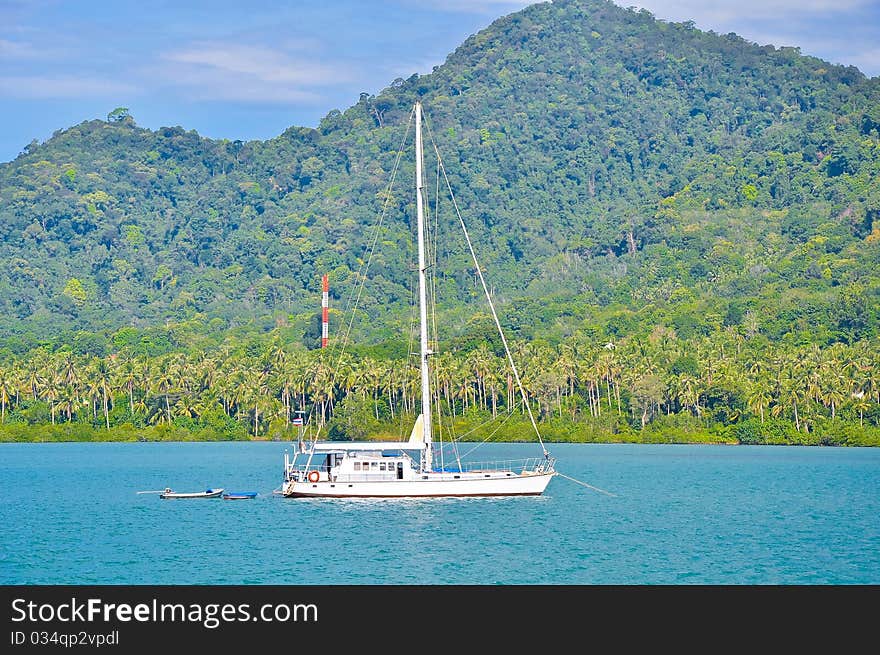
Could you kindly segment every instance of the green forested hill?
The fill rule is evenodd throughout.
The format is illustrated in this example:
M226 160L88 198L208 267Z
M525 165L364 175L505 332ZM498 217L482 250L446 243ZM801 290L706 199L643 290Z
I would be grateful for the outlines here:
M343 294L370 238L411 104L421 96L492 280L509 307L511 327L528 337L538 330L552 341L583 327L620 335L662 322L686 336L724 325L820 343L868 338L877 328L880 197L880 81L785 48L759 47L733 35L717 35L596 0L535 5L502 19L470 38L430 75L396 81L376 97L365 95L349 110L330 112L317 129L293 128L267 142L214 141L177 127L145 131L122 113L65 129L0 168L0 299L2 340L15 350L89 331L106 337L126 326L144 328L195 319L216 327L246 324L260 330L289 322L303 333L315 308L320 274L329 271L335 293ZM409 314L379 311L389 302L408 301L409 271L400 255L408 247L407 188L396 188L401 211L391 211L385 249L369 270L375 279L371 338L384 336ZM411 165L406 161L400 177L409 184ZM466 293L469 280L465 273L457 287Z
M212 436L284 434L294 407L312 408L342 431L356 424L378 432L413 418L416 373L402 364L411 318L411 161L403 160L369 274L350 359L333 368L313 350L322 273L330 274L334 309L351 293L378 221L412 104L420 98L524 369L526 393L553 438L664 439L669 435L751 442L880 444L880 80L785 48L759 47L736 36L708 33L598 0L544 2L501 19L465 42L429 75L395 80L377 96L365 94L345 112L331 111L315 129L293 127L269 142L214 141L177 127L146 131L122 109L62 131L0 167L0 424L0 438L45 438L44 423L58 423L50 438L81 438L116 425L124 436L175 438L200 431ZM467 304L477 293L468 261L452 241L438 240L439 305L457 334L440 346L436 364L444 402L466 427L516 405L511 381L487 373L500 354L486 331L487 319ZM440 228L455 221L444 200L431 210Z

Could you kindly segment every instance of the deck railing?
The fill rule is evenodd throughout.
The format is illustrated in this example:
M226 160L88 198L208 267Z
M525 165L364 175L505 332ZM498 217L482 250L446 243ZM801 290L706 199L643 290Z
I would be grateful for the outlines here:
M442 468L438 467L433 468L435 472L440 471L449 473L468 472L468 473L498 471L510 472L518 474L522 472L541 473L552 471L555 463L555 458L534 457L536 458L482 461L476 462L465 461L459 462L445 462ZM351 473L344 476L347 481L364 480L371 480L375 481L397 479L396 471L385 474L382 471L358 476L357 472ZM315 466L300 465L290 464L288 474L301 473L303 477L312 471L316 470L326 475L327 472L323 464Z
M444 463L443 472L481 472L485 471L538 472L549 470L553 465L556 459L550 458L537 457L533 458L506 460L495 460L476 462L464 461L460 463L456 462Z

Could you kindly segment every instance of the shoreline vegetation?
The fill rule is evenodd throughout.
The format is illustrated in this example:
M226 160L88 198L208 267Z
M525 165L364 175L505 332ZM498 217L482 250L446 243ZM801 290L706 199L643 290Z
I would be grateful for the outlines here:
M842 421L818 433L798 433L788 421L774 420L768 423L765 432L663 425L644 430L630 430L619 432L592 432L583 425L562 421L539 425L544 443L663 444L836 446L847 447L880 447L880 429L874 426L863 428ZM17 424L0 428L0 445L7 443L90 443L264 441L296 443L297 433L288 431L271 436L255 437L251 435L231 434L205 429L194 429L177 426L151 426L137 427L127 424L106 428L80 424L33 425ZM495 443L518 443L537 442L531 427L523 424L512 434L484 439L465 436L457 442L473 444L484 441ZM388 430L358 440L379 442L400 439ZM445 440L437 446L448 446L449 442ZM340 446L347 440L340 440Z
M67 345L35 348L22 356L0 355L0 442L175 441L294 441L297 437L296 416L306 416L306 437L340 441L406 440L418 410L418 359L384 344L354 347L340 355L335 348L310 349L275 332L259 337L231 338L217 347L151 354L124 347L100 354L76 352ZM702 338L682 339L662 325L647 335L597 341L578 334L556 345L536 340L513 342L513 356L521 370L525 395L545 442L556 443L679 443L880 446L880 346L875 338L846 343L792 345L721 330ZM437 404L446 418L434 427L435 440L473 442L537 441L512 376L505 374L503 351L489 337L443 345L432 359Z

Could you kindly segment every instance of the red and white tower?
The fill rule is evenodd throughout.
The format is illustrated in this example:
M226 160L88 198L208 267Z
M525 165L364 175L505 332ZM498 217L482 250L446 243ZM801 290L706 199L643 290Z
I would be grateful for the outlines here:
M329 309L329 286L328 277L325 273L322 277L322 324L321 347L326 348L328 344L329 329L328 307Z

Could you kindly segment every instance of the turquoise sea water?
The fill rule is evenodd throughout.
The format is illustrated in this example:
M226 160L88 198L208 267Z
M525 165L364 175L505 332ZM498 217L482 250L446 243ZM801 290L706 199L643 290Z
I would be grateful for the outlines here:
M616 494L610 497L556 477L542 497L399 500L293 500L271 495L281 481L285 443L0 444L0 532L0 584L866 584L880 584L880 449L785 447L641 445L549 445L561 472ZM261 492L255 500L160 500L157 495L137 495L137 491L166 488L194 492L210 487ZM486 444L478 452L480 460L530 457L541 453L535 444Z

